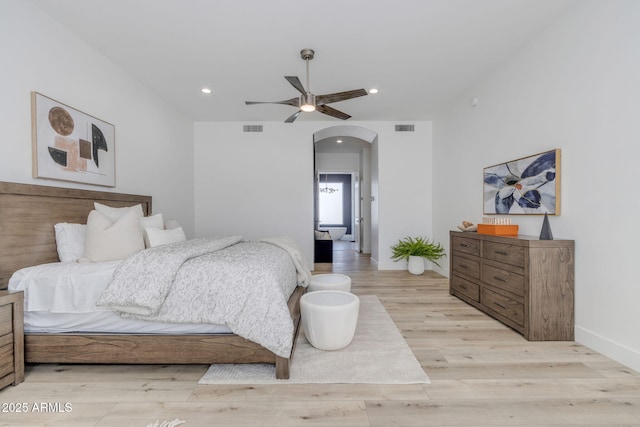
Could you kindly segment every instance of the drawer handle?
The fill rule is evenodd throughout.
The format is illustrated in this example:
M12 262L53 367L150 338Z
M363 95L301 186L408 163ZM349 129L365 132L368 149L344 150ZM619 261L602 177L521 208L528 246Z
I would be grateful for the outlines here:
M506 256L508 256L508 253L503 251L500 251L496 250L495 253L499 255Z
M508 280L497 276L493 276L494 279L501 282L506 283L508 283Z
M465 285L459 284L461 285L458 285L459 288L465 290L467 290L467 286Z
M464 243L460 243L460 246L463 247L468 248L469 246L468 244Z
M460 264L459 267L463 269L468 269L468 266L464 264Z
M499 303L494 301L493 304L503 309L503 310L507 310L507 307Z

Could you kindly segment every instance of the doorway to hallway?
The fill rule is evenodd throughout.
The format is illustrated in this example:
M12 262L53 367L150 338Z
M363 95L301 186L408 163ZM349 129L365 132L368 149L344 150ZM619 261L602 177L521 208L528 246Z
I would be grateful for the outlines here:
M318 228L321 230L328 230L335 241L343 240L356 241L353 237L354 219L355 214L353 192L352 174L342 173L324 173L320 172L317 182L318 206Z
M333 238L336 243L344 240L355 243L355 252L371 255L373 247L377 250L377 241L373 241L373 237L377 238L377 204L373 203L377 195L377 133L361 126L341 125L326 128L314 133L314 226L316 230L336 226L333 233L339 237L342 231L345 237ZM332 208L334 218L328 218L320 198L332 198L334 202L341 205L341 209ZM341 188L338 182L340 175L344 176ZM336 254L344 251L336 250Z

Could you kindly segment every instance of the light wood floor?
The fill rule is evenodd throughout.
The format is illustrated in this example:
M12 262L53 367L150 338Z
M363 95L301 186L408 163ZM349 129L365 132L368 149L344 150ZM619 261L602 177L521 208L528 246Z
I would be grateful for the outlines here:
M353 281L353 291L358 294L375 294L382 301L431 379L431 384L394 386L358 385L201 386L197 383L207 366L104 366L50 365L28 366L25 383L0 391L0 426L146 426L149 422L179 418L186 421L185 426L550 426L640 426L640 374L573 342L527 342L521 336L448 294L448 280L432 272L415 277L404 271L375 271L368 258L346 249L334 252L334 264L316 264L316 272L334 271L349 274ZM71 412L34 412L33 405L43 402L71 404ZM6 413L8 402L29 404L29 413Z

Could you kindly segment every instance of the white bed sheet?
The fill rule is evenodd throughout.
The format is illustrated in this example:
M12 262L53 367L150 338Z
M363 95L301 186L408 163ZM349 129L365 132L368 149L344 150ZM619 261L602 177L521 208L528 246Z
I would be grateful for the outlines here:
M14 273L9 281L8 286L10 290L24 291L25 302L24 306L25 312L76 313L84 313L109 310L104 307L95 306L97 300L111 280L115 268L121 261L106 262L94 263L61 262L45 264L24 268Z
M63 333L68 332L91 333L139 333L143 334L232 333L226 325L198 324L180 324L153 322L125 319L107 308L95 305L96 301L110 282L115 268L121 261L94 263L59 262L24 268L14 273L9 281L8 289L24 291L24 315L25 333Z
M228 327L222 325L202 324L176 324L141 321L122 318L110 310L90 313L61 313L39 312L25 312L24 321L24 333L114 333L147 334L218 334L232 333Z

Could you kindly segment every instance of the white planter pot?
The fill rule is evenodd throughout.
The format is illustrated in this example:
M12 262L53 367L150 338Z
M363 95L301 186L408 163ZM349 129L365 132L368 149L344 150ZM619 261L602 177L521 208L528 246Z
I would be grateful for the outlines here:
M408 271L412 274L416 275L420 275L423 274L425 269L424 264L424 260L422 257L416 256L409 256L408 265Z

